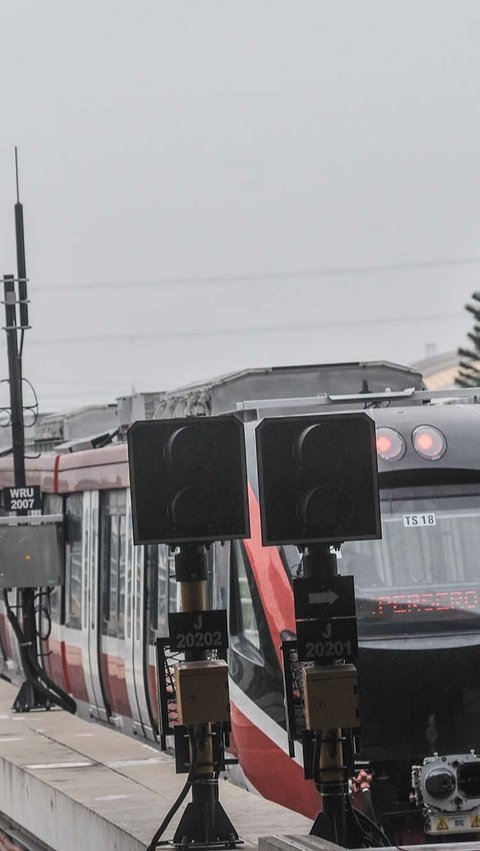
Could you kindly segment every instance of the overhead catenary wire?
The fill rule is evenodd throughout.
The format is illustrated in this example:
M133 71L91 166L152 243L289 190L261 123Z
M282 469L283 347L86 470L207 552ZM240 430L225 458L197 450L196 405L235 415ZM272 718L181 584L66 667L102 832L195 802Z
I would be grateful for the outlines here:
M383 325L388 326L399 324L413 324L444 321L458 320L462 319L462 314L449 313L430 314L426 316L410 315L383 317L373 317L369 319L328 321L312 323L297 323L241 327L197 328L187 329L170 327L150 333L143 333L133 334L129 331L117 334L108 334L86 335L78 337L45 338L36 339L32 337L29 346L77 345L114 342L128 344L134 342L145 343L157 340L169 339L250 336L257 334L310 332L351 328Z
M320 267L316 269L295 269L282 271L268 270L257 272L244 272L197 276L174 276L149 280L121 281L117 282L109 281L53 284L37 282L38 292L47 291L57 291L70 292L74 290L88 290L149 287L189 286L202 285L221 285L235 282L256 284L263 281L290 282L294 279L308 279L389 272L427 271L432 269L480 266L480 257L461 257L457 258L437 258L415 261L391 262L363 265Z

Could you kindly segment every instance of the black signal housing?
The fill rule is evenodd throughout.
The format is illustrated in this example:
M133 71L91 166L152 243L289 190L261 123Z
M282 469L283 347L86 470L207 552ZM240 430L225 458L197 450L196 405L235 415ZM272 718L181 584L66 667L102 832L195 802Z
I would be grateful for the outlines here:
M279 544L340 543L345 541L380 538L381 532L374 422L363 412L347 414L272 418L263 420L256 429L260 505L262 525L262 541L265 546Z
M244 425L233 415L227 416L139 421L133 424L128 431L128 439L134 539L135 544L204 542L249 537L249 525Z

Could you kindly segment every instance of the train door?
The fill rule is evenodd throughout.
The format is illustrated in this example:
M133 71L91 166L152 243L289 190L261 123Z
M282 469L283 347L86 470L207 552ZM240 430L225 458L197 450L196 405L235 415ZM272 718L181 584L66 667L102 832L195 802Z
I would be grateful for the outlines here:
M86 650L85 678L89 699L91 716L105 722L108 718L108 708L100 676L99 655L99 571L98 562L99 540L99 491L84 492L84 528L82 561L84 574L83 589L84 589L82 627L84 643Z
M42 637L41 646L42 653L41 662L51 679L68 693L71 691L65 659L64 613L65 609L65 585L60 585L49 589L47 601L43 612L41 633ZM64 515L64 501L61 494L44 494L43 510L44 514Z
M240 699L240 694L249 694L253 683L257 682L257 691L263 685L265 667L264 650L265 645L262 639L260 626L264 626L259 597L243 542L235 540L231 543L230 556L230 596L229 600L230 642L230 672L233 682L241 688L236 698Z
M153 740L155 740L147 699L144 677L144 663L145 659L144 646L144 606L143 547L133 547L132 516L130 494L127 498L127 606L126 641L127 657L126 662L127 684L132 712L133 728L135 732Z
M99 587L100 591L99 622L99 659L101 680L111 718L118 726L122 726L122 716L128 718L130 711L129 697L127 691L124 652L125 606L126 498L126 490L115 489L101 492L99 510Z
M100 522L99 531L101 614L99 641L100 672L106 699L111 711L111 720L128 732L143 732L144 704L138 677L136 673L138 653L137 648L136 608L137 604L136 595L133 591L135 562L131 534L131 509L127 501L127 489L113 489L100 492Z
M8 679L9 673L8 662L9 658L9 654L7 641L5 639L7 619L6 614L6 609L3 598L3 594L0 594L0 674L5 675Z
M149 545L144 548L143 574L146 593L144 609L145 651L145 665L144 669L145 683L153 729L158 732L159 711L156 663L156 639L168 636L168 613L178 611L177 595L178 591L178 586L174 579L174 556L167 545Z

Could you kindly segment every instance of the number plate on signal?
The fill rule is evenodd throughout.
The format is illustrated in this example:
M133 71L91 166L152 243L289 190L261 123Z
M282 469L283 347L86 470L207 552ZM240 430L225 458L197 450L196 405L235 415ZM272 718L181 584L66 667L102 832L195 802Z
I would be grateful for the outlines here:
M321 619L297 621L297 633L298 659L303 662L319 662L324 664L343 659L349 661L355 660L358 656L358 639L356 618L346 618Z
M226 610L171 613L168 617L169 625L169 636L170 648L176 651L207 650L225 650L228 646Z

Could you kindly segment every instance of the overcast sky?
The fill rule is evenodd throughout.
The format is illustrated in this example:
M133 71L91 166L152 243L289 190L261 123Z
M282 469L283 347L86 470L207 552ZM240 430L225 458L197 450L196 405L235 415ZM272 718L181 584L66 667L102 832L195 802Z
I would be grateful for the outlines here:
M25 344L24 373L35 384L42 410L110 400L130 390L162 389L248 366L371 359L413 362L435 348L438 353L456 349L472 325L462 307L480 283L480 3L476 0L131 0L85 0L81 4L55 0L0 0L0 253L0 274L15 272L13 206L15 201L14 144L19 146L21 199L24 203L32 327ZM5 343L0 340L0 376L6 375Z

